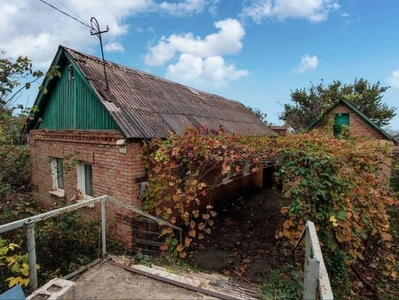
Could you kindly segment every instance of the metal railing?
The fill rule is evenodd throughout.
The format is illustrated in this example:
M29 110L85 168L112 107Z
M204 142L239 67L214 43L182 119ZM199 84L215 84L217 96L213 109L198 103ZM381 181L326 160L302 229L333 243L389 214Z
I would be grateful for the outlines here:
M106 254L106 200L113 203L128 210L144 216L164 225L168 226L179 231L180 237L180 243L182 243L182 229L168 222L146 213L138 209L117 200L109 196L105 195L103 196L84 201L57 209L53 210L37 215L9 223L0 225L0 234L21 227L26 226L27 244L28 251L29 271L30 287L31 293L37 289L36 255L35 242L35 228L34 230L35 223L54 217L68 213L86 207L91 206L95 203L101 203L101 228L102 252L103 258Z
M322 254L315 227L313 222L307 221L304 229L293 249L294 265L295 263L295 250L304 238L305 236L305 256L304 279L304 284L303 299L308 300L315 299L328 300L332 300L334 299L327 271Z

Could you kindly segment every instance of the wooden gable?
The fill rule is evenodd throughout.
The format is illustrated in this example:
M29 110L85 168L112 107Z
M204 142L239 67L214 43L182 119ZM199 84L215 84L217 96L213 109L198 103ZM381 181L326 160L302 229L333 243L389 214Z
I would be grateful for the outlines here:
M40 92L35 103L39 110L35 118L41 118L41 121L36 128L43 129L68 130L111 130L120 129L99 99L86 79L73 62L69 59L62 49L60 49L52 65L57 65L60 67L61 77L56 77L50 80L46 78L44 85L47 89L47 93Z

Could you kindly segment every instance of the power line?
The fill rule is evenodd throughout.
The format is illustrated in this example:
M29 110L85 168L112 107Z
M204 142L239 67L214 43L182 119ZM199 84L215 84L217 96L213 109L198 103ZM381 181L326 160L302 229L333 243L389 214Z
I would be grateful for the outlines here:
M86 24L83 22L74 17L63 11L62 11L54 6L50 4L43 0L39 0L42 2L46 4L54 9L71 18L85 26L89 28L91 28L91 26L87 24Z

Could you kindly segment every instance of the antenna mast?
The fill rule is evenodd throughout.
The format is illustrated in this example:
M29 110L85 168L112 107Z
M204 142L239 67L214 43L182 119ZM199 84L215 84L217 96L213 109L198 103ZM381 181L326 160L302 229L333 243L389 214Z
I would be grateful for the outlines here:
M101 31L100 28L98 21L94 18L96 17L92 17L90 20L91 26L90 34L92 35L96 35L99 39L100 43L102 57L103 63L105 80L106 84L106 90L110 89L109 88L106 70L104 55L103 48L102 39L101 34L109 31L109 27L107 24L106 29L107 30Z

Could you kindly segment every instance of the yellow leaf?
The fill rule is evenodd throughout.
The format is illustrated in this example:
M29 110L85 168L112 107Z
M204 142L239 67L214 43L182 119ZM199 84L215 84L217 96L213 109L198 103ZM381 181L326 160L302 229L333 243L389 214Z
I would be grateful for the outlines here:
M204 237L204 235L200 233L198 235L198 239L203 239Z
M218 214L214 211L210 211L209 213L210 213L212 217L214 217Z
M186 252L182 252L178 255L182 258L185 258L187 256Z
M15 262L15 258L13 257L9 257L8 260L8 266L7 264L8 267L12 266Z
M392 278L396 279L397 275L397 272L396 271L392 271L391 276Z
M335 228L336 227L338 226L337 219L336 220L335 216L330 216L330 222L332 222L332 224Z
M13 286L18 284L22 282L24 280L19 276L17 277L11 277L6 280L7 281L9 281L9 287L13 287Z
M289 208L290 207L282 207L281 209L281 213L284 214L288 212Z
M180 243L176 248L177 251L179 252L183 251L184 248Z
M205 226L205 224L201 222L201 223L198 224L198 228L199 230L203 230Z
M211 226L215 225L214 224L214 221L212 220L208 220L208 224Z
M211 233L211 229L210 228L207 228L203 230L209 234Z
M195 222L191 221L190 224L191 229L195 228L196 225Z
M196 231L195 230L191 230L188 234L189 234L189 236L193 237L194 239L196 235Z

